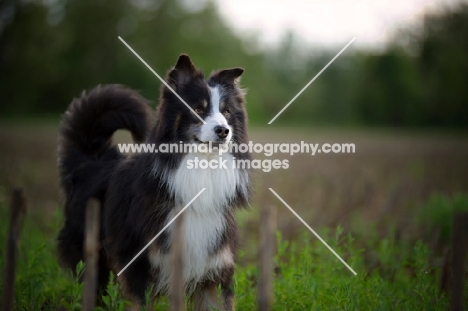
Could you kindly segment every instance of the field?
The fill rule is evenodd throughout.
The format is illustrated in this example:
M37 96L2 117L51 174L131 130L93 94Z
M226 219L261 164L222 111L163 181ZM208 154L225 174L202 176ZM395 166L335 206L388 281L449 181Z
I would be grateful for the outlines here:
M252 128L250 138L255 142L262 142L355 143L356 154L276 155L277 159L289 159L289 170L256 171L255 194L250 210L238 214L242 235L242 249L236 275L237 310L256 310L259 208L263 206L273 206L278 212L277 254L275 258L274 310L447 310L449 297L439 291L440 276L444 255L450 242L451 222L454 210L468 210L468 135L461 133L448 133L424 131L360 130L276 128ZM21 237L20 254L15 297L15 310L80 310L81 286L70 274L59 267L56 258L55 237L61 225L61 204L56 167L56 124L7 124L0 127L0 145L2 149L0 160L0 265L2 273L6 235L9 192L14 185L24 187L28 202L28 213ZM272 188L314 228L348 263L357 273L356 277L340 263L267 189ZM102 310L122 310L127 302L118 294L117 285L112 283L103 298ZM167 310L167 303L164 299L155 305L155 310ZM129 135L117 133L116 141L128 141ZM468 293L466 285L465 299Z

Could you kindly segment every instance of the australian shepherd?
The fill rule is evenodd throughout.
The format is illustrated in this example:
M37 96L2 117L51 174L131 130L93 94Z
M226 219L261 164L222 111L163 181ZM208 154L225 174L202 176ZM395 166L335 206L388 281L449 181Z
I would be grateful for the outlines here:
M247 117L244 105L245 95L238 82L244 69L234 68L213 72L208 79L194 65L189 57L184 54L179 57L174 68L169 71L165 79L168 84L193 110L188 109L180 99L165 85L161 87L160 102L154 115L147 102L138 92L119 85L99 86L73 100L63 117L59 135L58 163L62 188L65 194L65 223L58 236L59 259L66 267L74 269L79 261L84 259L83 251L85 207L90 198L97 198L101 204L99 279L101 286L105 286L110 271L119 272L133 259L135 255L169 223L178 211L197 195L203 187L207 189L184 211L184 243L183 247L185 292L192 300L196 310L234 310L233 278L238 240L238 230L234 213L237 208L247 205L251 189L250 173L244 169L234 168L233 161L250 159L250 154L237 151L223 153L221 157L228 168L188 168L187 161L197 158L209 160L220 156L215 152L143 153L125 157L112 143L112 134L119 129L128 129L136 142L158 145L176 143L207 144L218 146L233 142L237 144L247 143ZM173 270L170 251L173 226L171 225L118 277L126 296L137 306L145 304L145 293L151 288L155 296L167 295ZM221 297L216 294L219 286Z

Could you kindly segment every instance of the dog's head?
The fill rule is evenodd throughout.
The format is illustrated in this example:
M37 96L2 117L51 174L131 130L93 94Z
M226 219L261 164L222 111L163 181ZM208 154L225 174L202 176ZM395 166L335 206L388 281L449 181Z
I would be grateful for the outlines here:
M167 86L163 85L160 104L158 108L158 116L157 135L160 142L179 142L203 144L210 143L214 146L231 142L242 143L246 141L246 124L247 120L244 105L244 92L239 86L239 80L244 70L240 68L235 68L220 70L212 73L206 80L203 73L195 67L188 55L182 54L179 58L174 68L169 71L166 77L166 81L177 94L176 96ZM177 96L178 94L191 109L187 107Z

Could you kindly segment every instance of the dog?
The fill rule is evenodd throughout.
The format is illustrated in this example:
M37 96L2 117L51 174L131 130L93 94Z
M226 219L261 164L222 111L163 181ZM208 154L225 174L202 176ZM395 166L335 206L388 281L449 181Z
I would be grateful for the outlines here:
M58 142L58 168L65 199L64 225L58 236L59 259L64 266L74 270L79 260L84 260L83 247L86 203L92 198L98 199L101 206L99 268L99 283L101 287L107 284L110 271L119 272L133 259L135 255L171 221L178 211L197 195L203 188L207 188L184 212L184 240L183 249L185 293L190 297L196 310L234 310L233 278L238 244L238 229L235 219L235 211L248 205L252 190L250 171L244 168L226 169L189 169L186 162L198 158L207 160L220 157L216 152L141 153L128 156L122 154L112 143L112 134L119 129L129 130L135 142L158 145L174 143L207 144L216 146L247 143L247 115L245 107L245 93L238 83L244 69L236 68L215 71L206 79L201 71L195 67L188 55L182 53L173 68L166 74L165 82L192 108L192 112L165 84L161 87L159 104L154 115L146 100L137 92L121 85L109 85L99 86L73 100L62 118ZM173 271L170 252L173 229L172 223L118 278L125 294L137 308L145 304L145 295L151 287L154 297L168 294ZM250 153L233 150L220 156L231 168L235 160L250 160ZM217 295L218 287L221 295Z

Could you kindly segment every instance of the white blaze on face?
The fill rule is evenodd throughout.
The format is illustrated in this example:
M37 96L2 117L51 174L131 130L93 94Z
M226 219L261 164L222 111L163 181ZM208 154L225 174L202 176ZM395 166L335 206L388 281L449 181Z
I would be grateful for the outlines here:
M215 132L215 127L220 125L229 129L229 133L225 140L225 143L229 142L232 137L232 130L223 114L220 111L220 106L222 98L222 93L218 85L214 87L209 87L211 96L210 94L211 108L209 114L205 120L206 124L202 125L199 139L204 142L212 141L216 141L219 139L217 134Z

